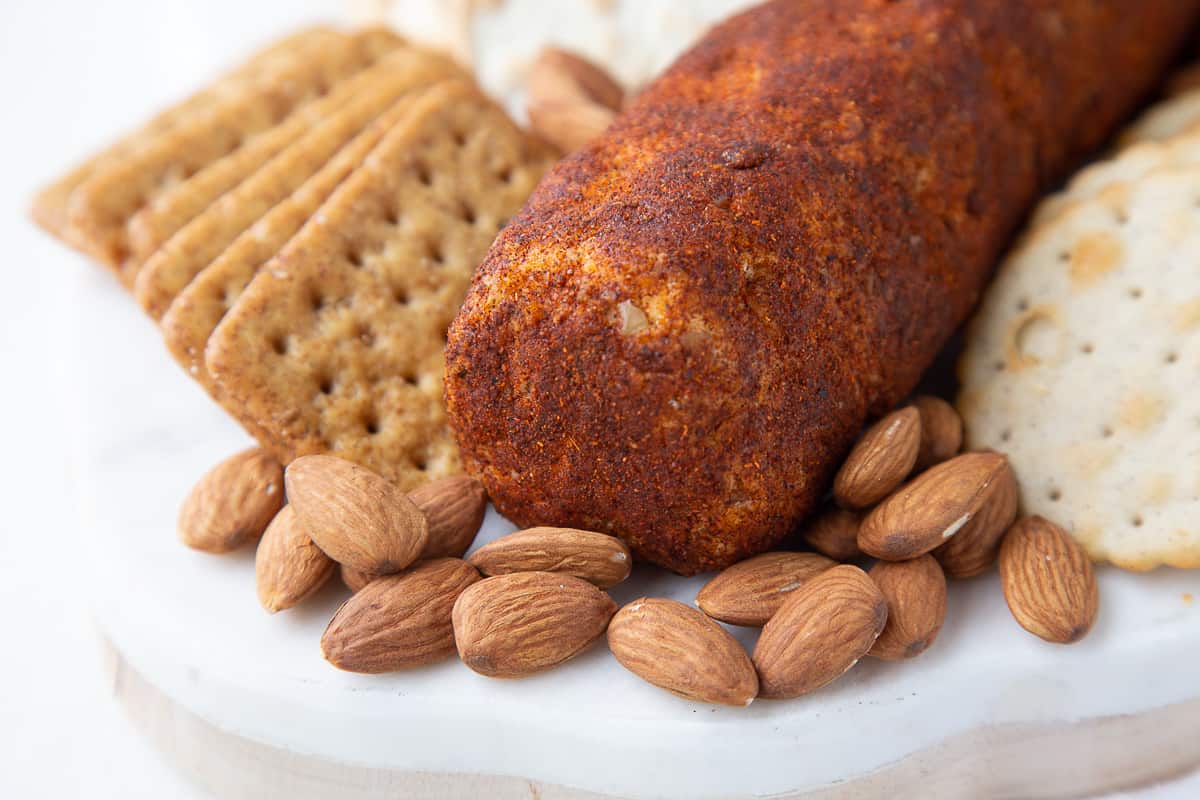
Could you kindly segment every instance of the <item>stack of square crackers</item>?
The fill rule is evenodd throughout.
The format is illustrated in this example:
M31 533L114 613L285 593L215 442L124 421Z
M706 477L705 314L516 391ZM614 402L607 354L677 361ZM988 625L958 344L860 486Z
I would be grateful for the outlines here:
M1176 93L1150 109L1121 135L1115 153L1079 172L1062 191L1046 199L1035 212L1026 233L1002 266L969 330L960 371L964 388L960 400L971 449L994 448L1006 453L1020 478L1022 511L1062 521L1094 558L1139 571L1163 565L1200 569L1200 410L1194 388L1200 372L1200 66L1172 83Z
M442 397L443 339L476 267L501 226L519 209L555 156L547 147L515 125L452 60L378 29L349 33L318 26L287 37L118 141L38 193L33 216L44 229L111 269L161 327L169 351L261 444L286 463L299 455L329 451L364 464L407 488L459 470L458 455L447 427Z

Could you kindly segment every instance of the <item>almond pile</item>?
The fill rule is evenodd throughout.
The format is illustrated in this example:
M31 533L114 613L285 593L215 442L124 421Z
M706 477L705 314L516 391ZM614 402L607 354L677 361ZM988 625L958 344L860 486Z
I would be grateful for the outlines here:
M947 612L947 579L976 577L998 563L1002 591L1019 625L1049 642L1072 643L1087 634L1097 614L1097 587L1088 556L1064 530L1040 517L1019 518L1017 481L1004 455L993 452L960 453L963 424L952 407L935 397L920 397L868 427L832 482L831 504L799 533L812 552L777 551L750 558L717 574L699 591L693 607L674 600L642 597L620 608L606 591L629 577L634 562L626 544L604 533L539 526L497 538L466 556L484 519L487 499L481 484L467 476L438 480L407 494L363 467L327 454L297 458L286 469L259 449L239 453L205 474L182 507L178 528L185 545L219 554L258 539L255 567L260 603L270 613L296 606L321 588L336 571L353 594L337 611L320 640L323 654L335 667L354 672L379 673L414 668L457 655L471 670L491 678L517 678L553 668L583 652L606 634L610 651L625 668L654 685L692 701L745 706L757 697L780 699L807 694L838 678L866 655L887 661L914 658L934 644ZM722 624L762 628L750 654Z

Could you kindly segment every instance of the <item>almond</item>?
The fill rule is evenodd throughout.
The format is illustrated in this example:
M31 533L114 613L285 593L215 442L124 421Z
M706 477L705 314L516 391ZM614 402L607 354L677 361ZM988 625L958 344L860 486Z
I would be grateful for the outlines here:
M328 455L311 455L296 459L286 469L285 480L289 502L293 505L301 525L323 551L336 561L360 571L379 575L397 572L415 561L424 549L428 538L426 518L411 500L396 486L375 473L349 461Z
M252 448L239 453L221 462L200 479L182 505L178 519L178 533L183 543L192 548L212 553L224 553L237 549L258 539L283 505L283 471L279 462L260 448Z
M1062 528L1039 516L1022 518L1005 534L999 553L999 571L1001 583L1009 609L1022 627L1049 642L1067 644L1081 640L1092 627L1098 610L1098 589L1091 563L1084 549Z
M957 533L933 551L933 555L940 563L946 575L953 578L967 578L983 573L995 563L1002 537L1015 518L1018 510L1018 485L1012 469L1005 459L1004 467L987 489L984 502L978 513Z
M815 553L787 552L770 552L753 557L727 568L707 583L697 595L696 602L700 609L709 616L730 624L759 627L765 624L783 603L789 593L800 587L805 581L835 565L833 560Z
M802 537L814 550L836 561L849 561L862 556L857 540L861 517L859 513L831 507L812 520L802 533Z
M919 412L911 406L890 413L868 428L854 447L835 476L832 493L838 505L848 509L861 509L869 507L880 501L901 484L911 471L916 460L921 439L921 425Z
M1006 459L996 452L966 453L929 469L898 490L866 515L859 529L858 544L863 552L881 559L896 561L907 560L929 552L963 529L979 512L990 494L991 486L1007 469Z
M332 574L335 564L324 552L320 550L299 525L292 506L286 505L279 512L263 534L256 551L255 566L258 599L263 608L272 613L296 606L320 589Z
M572 575L587 581L601 588L607 588L621 582L631 573L632 559L629 549L621 540L606 534L568 528L536 527L501 537L483 546L467 559L483 574L489 576L521 572L551 572Z
M658 598L641 598L623 607L609 622L607 635L609 647L618 661L633 673L650 683L691 701L740 706L749 705L758 692L758 679L748 654L736 639L714 621L698 611L677 601Z
M368 573L361 572L343 564L339 566L341 579L343 583L352 593L356 593L379 576Z
M433 663L455 653L454 634L451 618L453 606L463 590L479 580L477 571L461 559L441 558L420 562L405 572L373 579L339 608L321 638L321 648L327 660L340 669L363 673L391 672Z
M788 596L783 605L763 628L752 658L758 673L761 697L779 699L796 697L820 688L845 673L868 651L884 627L887 616L887 602L878 588L862 570L852 565L838 565L814 577Z
M463 592L453 607L453 624L458 653L465 664L474 671L490 677L507 678L521 677L551 668L574 657L603 634L617 606L606 593L584 580L568 575L543 572L525 572L486 578Z
M913 403L920 415L921 434L919 451L916 462L916 468L922 470L947 460L958 454L962 444L963 434L963 426L962 419L954 408L943 399L928 395L917 396Z
M541 52L530 68L527 110L532 130L565 152L573 152L602 133L615 117L623 102L624 93L621 87L601 68L572 53L548 47Z
M486 492L480 482L467 476L453 476L430 482L409 493L409 498L427 518L428 540L421 555L423 559L442 557L461 557L473 543L484 519L487 503Z
M947 592L945 575L937 561L929 554L912 560L900 562L878 561L868 573L886 599L888 609L886 625L869 651L869 655L882 659L893 660L912 658L926 650L936 638L944 622Z

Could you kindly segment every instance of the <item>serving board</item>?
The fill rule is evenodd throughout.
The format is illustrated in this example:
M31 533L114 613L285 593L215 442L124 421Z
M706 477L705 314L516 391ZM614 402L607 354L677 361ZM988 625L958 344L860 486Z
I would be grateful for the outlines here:
M317 644L324 625L348 593L334 581L302 608L269 616L256 603L252 551L219 558L187 550L175 539L175 512L192 483L214 463L251 442L169 358L152 325L112 280L98 272L83 274L72 287L71 385L62 388L75 402L69 425L84 557L92 569L91 606L121 676L118 693L135 719L182 769L226 798L571 797L686 798L839 796L1056 797L1136 786L1200 766L1200 574L1165 570L1139 576L1100 568L1101 612L1091 636L1072 648L1049 645L1022 631L1008 614L994 573L951 586L946 624L936 644L916 661L896 664L866 659L836 683L809 697L734 709L690 703L645 684L617 664L602 643L559 669L519 681L497 681L477 676L455 660L398 675L364 676L341 673L323 661ZM691 602L705 578L684 579L646 568L612 591L619 604L648 593ZM479 543L513 529L490 510ZM756 631L731 629L750 648Z

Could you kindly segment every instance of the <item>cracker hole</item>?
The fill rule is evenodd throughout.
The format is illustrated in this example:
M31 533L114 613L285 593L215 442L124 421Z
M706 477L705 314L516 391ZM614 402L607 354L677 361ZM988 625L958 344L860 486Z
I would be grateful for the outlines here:
M1114 434L1114 430L1110 426L1106 425L1101 428L1101 434L1102 438L1111 438Z
M462 201L460 204L460 217L467 225L474 225L477 220L477 215L475 210L467 201Z
M325 375L320 378L318 382L318 390L321 395L327 396L333 393L335 386L335 382L331 376Z
M413 462L413 466L420 471L425 471L428 467L428 458L423 454L414 455Z
M1052 502L1057 502L1061 500L1062 494L1060 490L1056 488L1052 488L1048 493L1048 499Z
M370 327L365 324L358 329L358 338L365 346L370 347L374 345L375 341L375 337L374 333Z
M460 129L454 129L452 132L452 140L456 146L461 147L466 144L466 136Z
M510 183L513 179L513 169L511 165L506 164L499 169L496 173L497 179L506 183Z
M1006 443L1010 441L1012 434L1011 429L1005 429L1001 432L1000 437L1001 441Z
M398 286L393 289L393 296L395 301L400 304L405 305L409 303L411 299L407 288L400 286Z
M1114 210L1114 218L1118 225L1128 225L1129 219L1128 213L1122 209Z
M281 335L276 335L271 341L271 345L274 352L279 355L284 355L287 353L289 345L287 336Z
M1071 260L1071 256L1069 251L1060 251L1057 257L1060 262L1065 263L1069 262Z
M322 294L318 293L314 293L310 299L311 306L314 313L319 313L325 309L327 305L326 297Z
M1085 354L1092 354L1094 351L1094 345L1089 342L1084 342L1080 347L1080 351Z
M1027 298L1022 298L1017 301L1016 308L1018 312L1023 313L1029 309L1030 303Z
M1144 524L1144 520L1141 515L1135 514L1130 520L1131 525L1136 528L1140 528Z
M422 161L418 161L415 166L415 173L420 184L424 186L430 186L432 183L432 176L428 165Z
M1173 364L1177 362L1179 357L1177 353L1173 352L1168 352L1164 357L1164 362L1167 364Z
M377 417L373 414L367 414L364 418L363 422L367 435L375 435L379 433L380 429L380 425Z
M385 221L392 226L399 226L401 219L399 209L396 204L389 204L385 210Z
M1132 299L1141 299L1143 295L1143 290L1139 287L1133 287L1128 290L1128 296Z
M999 359L998 361L994 362L993 367L995 371L1000 372L1004 371L1005 367L1005 363Z
M364 264L364 258L362 252L357 248L353 246L347 249L346 257L351 266L357 269L362 268Z
M401 374L402 379L408 386L417 386L419 381L418 375L412 371L407 371Z
M444 254L442 250L440 242L431 239L426 241L426 254L429 260L434 264L439 266L444 264Z

